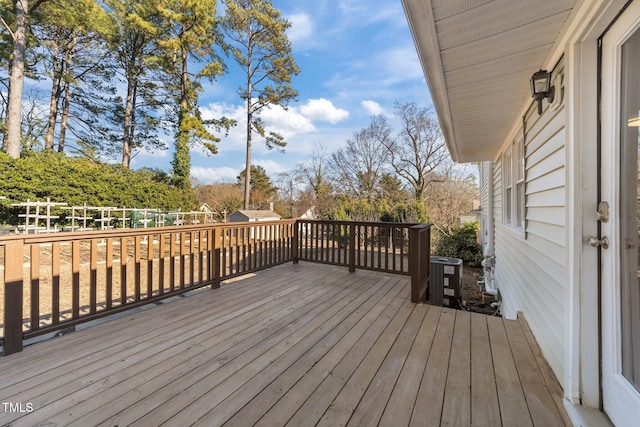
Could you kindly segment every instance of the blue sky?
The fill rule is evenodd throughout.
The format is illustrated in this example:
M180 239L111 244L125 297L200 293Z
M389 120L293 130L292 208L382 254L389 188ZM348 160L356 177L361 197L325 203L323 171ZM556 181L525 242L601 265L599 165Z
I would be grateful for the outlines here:
M273 4L293 24L287 35L292 43L294 58L302 72L291 82L299 93L298 101L290 104L288 111L276 107L261 114L268 130L277 131L286 137L287 145L284 153L267 150L262 141L254 137L252 164L263 166L273 179L277 173L291 170L310 159L315 145L320 145L328 154L340 148L357 131L367 126L373 114L387 114L392 123L393 102L414 102L427 108L431 101L400 0L323 0L309 1L273 0ZM228 73L206 88L199 101L205 118L225 116L235 118L239 124L218 144L219 154L209 155L196 148L191 151L192 167L191 173L200 183L233 182L245 165L246 128L245 107L237 92L244 76L234 61L228 60ZM148 166L171 170L172 149L153 153L140 153L131 161L134 168Z

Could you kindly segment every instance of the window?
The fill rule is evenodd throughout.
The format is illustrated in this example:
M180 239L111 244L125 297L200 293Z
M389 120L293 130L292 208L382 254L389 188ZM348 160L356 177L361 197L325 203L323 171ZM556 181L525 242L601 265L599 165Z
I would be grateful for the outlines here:
M503 167L504 185L505 189L503 209L504 209L503 220L506 225L512 225L512 153L510 148L503 155Z
M518 137L503 154L502 161L504 191L503 216L504 224L520 231L524 231L525 227L525 181L524 142L522 137Z

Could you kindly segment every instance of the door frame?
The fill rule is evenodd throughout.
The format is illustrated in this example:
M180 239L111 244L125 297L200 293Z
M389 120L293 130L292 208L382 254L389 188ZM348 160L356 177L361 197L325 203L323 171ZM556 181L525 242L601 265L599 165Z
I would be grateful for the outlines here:
M621 153L619 140L620 134L621 94L621 47L632 35L640 31L640 0L631 4L604 36L602 45L601 92L601 156L602 174L601 181L603 198L609 202L612 212L609 222L602 224L603 233L608 234L611 241L609 249L601 251L602 275L602 298L601 302L602 312L602 386L603 408L616 425L633 425L636 421L630 408L640 408L640 392L622 375L621 346L622 340L620 327L621 323L620 267L621 251L619 241L621 226L619 218L621 197L620 168L620 159Z
M596 212L599 199L598 191L599 179L597 173L599 162L598 154L600 139L599 113L600 55L600 42L603 35L632 0L601 0L579 3L573 12L574 18L562 41L558 44L559 54L565 54L566 108L566 212L567 235L565 307L565 353L563 378L564 396L570 413L572 406L602 410L601 365L601 298L598 264L598 250L588 244L589 238L600 235Z

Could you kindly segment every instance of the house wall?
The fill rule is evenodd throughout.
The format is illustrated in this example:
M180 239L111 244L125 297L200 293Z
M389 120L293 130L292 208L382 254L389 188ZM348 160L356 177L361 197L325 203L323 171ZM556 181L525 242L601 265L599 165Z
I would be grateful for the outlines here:
M492 162L485 161L478 164L479 172L480 209L480 217L481 227L480 242L483 249L483 253L486 253L489 236L489 228L490 224L488 223L489 201L488 193L489 191L489 178L490 176L489 171L492 166Z
M559 380L564 378L563 370L565 346L565 315L564 311L566 250L565 198L566 192L565 161L565 111L561 99L546 108L542 116L538 116L536 105L532 106L523 124L516 125L514 134L524 134L525 170L525 230L519 230L505 224L504 207L504 193L502 155L511 145L513 138L505 142L505 146L494 163L493 177L494 181L493 207L494 211L496 270L496 284L503 298L502 310L505 317L515 318L518 312L523 312L545 356ZM487 200L488 185L481 182L481 200ZM561 75L561 67L556 71ZM556 84L562 84L560 79Z

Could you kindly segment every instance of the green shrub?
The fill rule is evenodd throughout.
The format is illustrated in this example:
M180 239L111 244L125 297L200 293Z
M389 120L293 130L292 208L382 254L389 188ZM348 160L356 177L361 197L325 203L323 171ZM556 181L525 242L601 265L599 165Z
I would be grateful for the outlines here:
M434 255L453 258L461 258L466 266L475 267L480 267L483 259L482 249L481 245L477 242L476 234L480 223L476 222L466 223L464 226L454 229L451 235L441 237L437 244Z
M53 202L63 202L71 206L80 206L85 203L89 206L105 206L139 208L154 208L170 211L180 208L187 211L197 208L193 189L178 189L168 184L169 180L165 172L151 169L130 170L117 165L101 164L85 158L75 158L52 152L31 152L19 159L13 159L0 152L0 181L3 185L0 191L0 196L6 196L0 207L0 222L14 224L22 221L17 215L23 211L19 208L13 208L10 204L30 201L45 201L48 197ZM64 217L68 211L56 212Z

